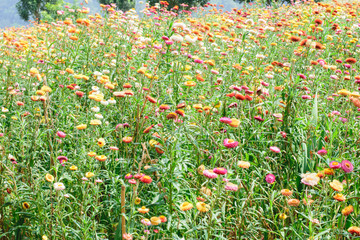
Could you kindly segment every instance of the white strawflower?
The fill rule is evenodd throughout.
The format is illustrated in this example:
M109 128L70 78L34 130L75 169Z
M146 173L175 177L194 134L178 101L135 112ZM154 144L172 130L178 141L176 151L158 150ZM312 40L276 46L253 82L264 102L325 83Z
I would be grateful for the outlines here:
M55 183L54 184L54 188L56 191L60 191L65 189L65 185L63 183L59 182Z

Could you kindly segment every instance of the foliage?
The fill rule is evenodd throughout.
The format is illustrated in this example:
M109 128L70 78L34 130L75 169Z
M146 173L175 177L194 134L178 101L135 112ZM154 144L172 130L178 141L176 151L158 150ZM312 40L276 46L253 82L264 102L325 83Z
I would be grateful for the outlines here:
M51 3L49 4L54 4L58 1L56 0L19 0L19 1L16 5L16 7L21 18L26 21L30 20L32 17L34 21L35 20L40 21L41 17L41 11L47 11L46 4Z
M87 8L63 8L63 20L35 23L29 28L0 30L0 107L0 238L9 239L259 239L353 239L360 234L359 199L359 113L360 104L359 83L359 3L309 3L263 8L258 2L227 12L211 3L198 8L182 6L175 10L164 2L158 6L148 6L140 19L132 9L126 13L104 5L101 14L90 14Z
M135 7L135 0L99 0L99 3L102 4L112 4L112 3L116 4L117 8L122 10L125 11L129 10L130 9Z

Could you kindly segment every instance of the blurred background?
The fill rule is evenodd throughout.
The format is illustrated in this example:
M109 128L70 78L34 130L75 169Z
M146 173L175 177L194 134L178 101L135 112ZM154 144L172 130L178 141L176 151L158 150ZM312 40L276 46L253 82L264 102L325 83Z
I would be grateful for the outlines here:
M0 28L25 26L29 24L29 20L32 21L39 18L44 21L51 21L57 15L57 11L64 9L65 4L72 8L79 8L84 1L85 0L6 0L0 0ZM85 7L89 7L91 13L100 12L101 11L100 4L116 3L118 8L125 11L131 8L135 8L137 11L141 11L145 7L144 1L138 0L88 0L88 4L84 4ZM232 8L240 8L242 4L240 0L169 0L170 7L184 3L185 3L191 6L198 6L206 4L207 2L224 5L224 11L231 11ZM159 0L149 0L150 4L155 4Z

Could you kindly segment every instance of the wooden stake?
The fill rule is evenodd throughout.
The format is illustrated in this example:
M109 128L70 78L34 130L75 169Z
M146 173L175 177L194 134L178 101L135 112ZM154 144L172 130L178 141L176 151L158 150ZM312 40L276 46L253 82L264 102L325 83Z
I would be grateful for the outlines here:
M122 234L126 233L125 216L125 186L122 186L121 189L121 213L122 215L121 220L122 218L121 223Z

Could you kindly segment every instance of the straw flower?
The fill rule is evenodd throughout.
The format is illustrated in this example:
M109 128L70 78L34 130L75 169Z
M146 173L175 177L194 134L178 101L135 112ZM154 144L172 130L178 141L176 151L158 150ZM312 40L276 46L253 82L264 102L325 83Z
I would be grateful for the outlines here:
M54 180L54 176L50 174L46 174L45 177L46 181L51 182L55 181Z
M342 214L345 216L347 216L351 214L354 210L353 206L351 205L350 205L346 207L342 210Z
M339 194L336 194L333 198L338 201L342 202L346 200L345 196L343 194L337 193Z
M180 205L180 210L185 211L191 210L193 207L193 205L192 204L188 202L185 202Z
M140 207L142 208L138 208L138 212L143 213L141 214L145 214L149 212L149 209L144 206Z
M291 196L292 195L292 191L288 189L282 189L281 192L282 195L285 196Z
M56 191L60 191L65 189L65 185L63 183L59 182L55 183L54 184L54 188Z
M159 225L161 223L161 219L158 217L151 217L150 220L152 225Z
M218 175L217 174L212 171L214 170L204 170L203 173L204 176L211 179L216 178L217 178Z
M317 185L320 180L320 179L317 175L316 173L305 173L307 174L302 174L301 177L302 177L301 182L306 185L313 186Z
M200 202L196 203L196 208L201 212L205 212L209 211L210 208L208 204L206 204L203 202Z
M360 227L354 226L353 226L349 228L348 231L350 234L356 235L360 236Z
M343 184L337 180L332 180L334 181L330 182L330 186L334 191L338 191L339 192L343 191Z
M300 200L296 199L289 199L288 202L289 205L292 206L299 206L300 204Z
M245 161L239 161L238 164L239 167L244 169L248 169L250 167L250 163Z

